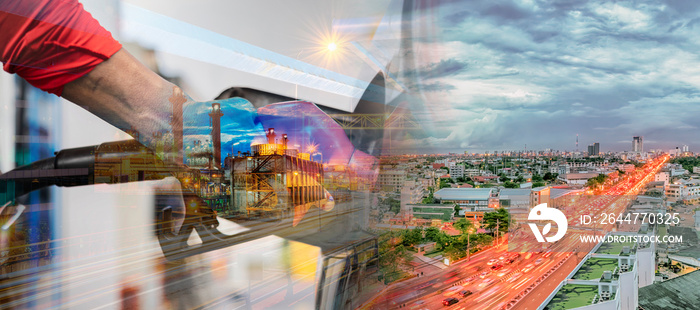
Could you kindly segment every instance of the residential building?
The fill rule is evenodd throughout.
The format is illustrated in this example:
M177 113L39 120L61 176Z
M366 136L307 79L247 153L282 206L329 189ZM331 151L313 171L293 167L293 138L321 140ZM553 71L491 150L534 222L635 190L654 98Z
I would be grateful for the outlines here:
M689 172L681 167L679 168L674 168L670 169L670 173L671 177L673 177L683 175L688 173Z
M377 185L382 191L398 192L403 185L406 179L406 170L392 169L383 170L379 175L377 181Z
M464 177L465 173L465 166L463 165L455 165L448 169L450 169L450 173L451 177L455 179Z
M498 176L474 176L472 178L474 182L485 183L485 182L498 179Z
M441 167L445 167L445 164L443 163L433 163L432 166L433 169L440 169Z
M479 169L475 168L471 168L469 169L465 169L464 171L464 175L470 177L481 175L483 172Z
M529 207L531 208L538 205L542 203L549 203L550 195L550 190L551 188L547 186L542 186L544 187L539 187L531 189L530 198L530 203Z
M588 155L591 156L598 156L600 151L600 146L598 142L595 143L588 146Z
M426 192L421 182L417 181L406 181L401 188L400 201L401 210L402 216L406 219L408 219L411 213L407 205L419 203L422 199Z
M667 172L661 171L655 175L655 177L654 181L657 182L664 182L664 188L670 181L669 172Z
M684 180L682 179L677 181L672 184L668 184L665 189L666 196L669 200L674 202L681 200L687 203L691 203L697 201L700 197L700 180L696 179Z

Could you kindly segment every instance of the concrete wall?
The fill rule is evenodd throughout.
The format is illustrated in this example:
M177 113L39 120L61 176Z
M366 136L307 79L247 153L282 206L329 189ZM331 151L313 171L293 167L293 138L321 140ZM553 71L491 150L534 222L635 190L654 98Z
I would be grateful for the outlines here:
M616 298L620 303L620 309L625 310L637 310L638 298L637 274L634 270L630 272L621 273L619 279L619 294Z
M655 272L655 254L654 247L651 247L643 249L638 249L636 254L637 258L637 266L634 268L638 270L638 278L639 282L637 286L642 287L653 284L654 280Z

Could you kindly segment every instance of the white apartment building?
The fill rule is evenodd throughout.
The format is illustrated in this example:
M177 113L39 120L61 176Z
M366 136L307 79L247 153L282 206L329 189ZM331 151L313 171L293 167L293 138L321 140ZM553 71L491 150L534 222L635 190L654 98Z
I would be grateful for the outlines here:
M688 171L684 169L681 167L682 168L678 168L670 169L670 171L671 177L683 175L687 173L688 173Z
M406 180L406 170L391 169L393 170L384 170L379 174L377 184L380 189L387 191L398 192Z
M672 184L668 184L665 188L665 192L668 199L672 201L685 200L695 199L700 198L700 180L696 179L689 180L681 180L677 181Z
M456 165L454 166L449 168L450 174L450 176L454 179L462 177L464 177L465 173L465 166L463 165Z
M481 169L474 168L464 169L464 175L470 177L477 176L483 174L483 171L479 170Z
M402 216L406 219L410 218L411 213L409 207L406 207L410 204L416 204L421 202L422 198L426 192L425 188L421 181L406 181L401 188L400 201L401 210Z

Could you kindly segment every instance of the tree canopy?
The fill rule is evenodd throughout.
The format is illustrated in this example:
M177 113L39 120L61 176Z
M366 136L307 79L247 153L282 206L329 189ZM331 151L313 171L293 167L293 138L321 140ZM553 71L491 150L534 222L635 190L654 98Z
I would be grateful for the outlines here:
M499 231L503 232L507 232L510 220L510 215L506 209L499 208L494 211L485 213L483 219L484 227L485 227L495 233L497 226Z

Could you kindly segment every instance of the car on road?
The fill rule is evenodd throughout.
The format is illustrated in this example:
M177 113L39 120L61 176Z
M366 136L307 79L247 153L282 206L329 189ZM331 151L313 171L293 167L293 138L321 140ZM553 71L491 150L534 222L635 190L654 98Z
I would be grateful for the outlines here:
M488 261L487 264L488 265L490 266L494 264L498 263L498 259L492 259Z
M486 271L481 273L480 272L479 277L483 279L489 275L489 272Z
M443 306L449 306L455 304L460 301L456 298L447 298L442 301Z
M494 280L490 278L488 278L484 279L478 286L481 287L483 287L487 285L488 285L494 281Z
M521 270L523 273L526 273L533 269L534 268L534 264L531 263L527 265Z
M538 266L543 263L543 259L537 259L534 264L536 265L534 266Z
M515 282L517 280L522 276L522 273L520 272L516 272L518 273L514 273L508 280L509 283Z
M504 267L503 266L502 264L495 264L491 266L491 270L496 271L494 270L498 270Z
M544 253L543 257L546 258L550 257L553 253L551 250L548 250L548 251Z
M459 295L462 297L466 297L472 294L472 292L468 290L462 290L464 291L460 291Z
M445 290L444 294L442 295L447 297L455 294L464 288L463 286L454 286Z

